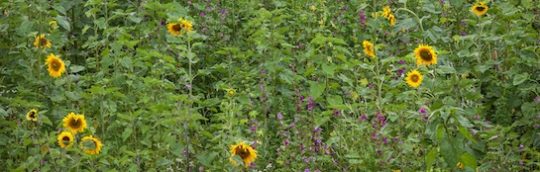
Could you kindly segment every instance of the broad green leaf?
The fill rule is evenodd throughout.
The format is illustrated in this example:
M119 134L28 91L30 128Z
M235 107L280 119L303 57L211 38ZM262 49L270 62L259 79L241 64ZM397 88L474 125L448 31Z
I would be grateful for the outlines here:
M324 83L315 82L311 81L310 84L310 96L314 98L312 99L316 99L322 95L325 90L326 86L326 84Z
M528 73L524 73L522 74L518 74L513 77L514 78L513 81L513 85L518 85L522 83L528 79L529 75Z

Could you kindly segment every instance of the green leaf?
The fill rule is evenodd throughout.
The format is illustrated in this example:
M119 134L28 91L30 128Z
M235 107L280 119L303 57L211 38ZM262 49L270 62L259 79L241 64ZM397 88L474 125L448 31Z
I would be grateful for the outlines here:
M85 70L85 67L83 66L77 65L73 65L71 66L70 67L70 71L71 73L75 73Z
M310 84L310 96L314 98L312 99L316 99L322 95L326 87L325 83L320 83L311 81Z
M522 83L528 79L529 75L528 73L522 73L524 74L519 74L515 75L513 81L513 85L518 85Z
M427 168L430 168L432 166L436 159L438 154L438 152L436 148L432 148L425 157L426 165Z
M473 169L476 169L477 165L476 158L472 155L466 152L467 153L463 153L460 157L460 161L467 167L469 167Z
M128 139L129 137L132 133L133 132L131 127L127 127L122 134L122 140L125 141L126 141L127 137Z
M60 26L68 31L72 30L71 29L70 24L66 17L62 16L57 16L56 18L57 22Z
M462 126L458 126L459 131L464 137L473 142L476 143L476 141L472 135L468 130L468 129Z

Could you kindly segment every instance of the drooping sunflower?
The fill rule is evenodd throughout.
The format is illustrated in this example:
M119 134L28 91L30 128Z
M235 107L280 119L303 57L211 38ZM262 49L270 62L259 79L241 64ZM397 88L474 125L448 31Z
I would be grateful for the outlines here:
M70 112L67 116L63 118L63 124L64 128L68 129L75 134L79 132L83 132L86 129L87 125L85 118L86 117L82 114L76 114L72 112Z
M394 15L392 14L391 13L387 19L389 20L390 26L394 26L396 23L396 19Z
M45 34L40 34L35 37L35 39L33 43L34 47L39 48L51 48L52 44L49 40L45 38Z
M419 87L423 80L423 76L422 75L419 71L415 70L412 71L407 73L407 75L405 79L406 82L410 87L415 88Z
M31 109L28 113L27 111L26 118L29 121L34 121L34 122L38 120L38 111L35 109Z
M230 146L231 155L230 159L233 164L236 165L236 162L231 157L238 156L242 159L244 164L246 167L250 165L257 157L257 152L249 145L242 142L237 143L237 144Z
M428 45L420 44L414 51L417 63L417 65L428 65L437 64L437 55L435 51L432 47Z
M48 72L51 77L56 78L60 77L65 71L65 65L62 59L52 53L47 56L46 63L48 67Z
M74 142L74 137L73 133L66 131L62 131L57 137L57 141L59 146L62 148L70 147Z
M102 142L97 138L91 135L90 135L82 138L81 141L80 146L83 151L88 154L93 155L99 154L103 146Z
M487 12L489 8L484 2L480 2L478 3L477 3L471 7L471 11L476 15L478 16L482 16L487 13Z
M371 41L364 40L362 43L363 47L363 51L367 56L372 58L375 57L375 51L373 43L369 42Z

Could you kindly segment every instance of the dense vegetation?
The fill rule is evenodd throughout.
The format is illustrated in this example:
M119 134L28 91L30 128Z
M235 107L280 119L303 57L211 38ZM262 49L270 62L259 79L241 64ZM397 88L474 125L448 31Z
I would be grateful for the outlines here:
M178 1L134 0L3 0L0 7L0 171L539 171L540 164L540 2L533 0L486 1L456 0L399 0L377 1L355 0L184 0Z

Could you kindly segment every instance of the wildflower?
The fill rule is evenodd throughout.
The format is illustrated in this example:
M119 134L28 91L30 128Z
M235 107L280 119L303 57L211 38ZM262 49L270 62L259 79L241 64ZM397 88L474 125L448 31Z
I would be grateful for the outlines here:
M280 111L279 114L278 112L276 116L278 120L283 120L283 115Z
M177 22L171 22L167 24L167 29L170 34L174 36L178 36L186 32L190 32L193 30L193 26L191 21L184 19L180 18Z
M420 44L414 51L417 63L417 65L428 65L437 64L437 55L433 48L432 47L428 45Z
M407 73L407 77L405 78L406 82L410 87L415 88L420 87L418 86L422 83L423 77L420 72L416 71L418 70L414 70L412 71Z
M367 120L368 118L366 114L361 114L363 115L359 116L359 121L361 121L362 122Z
M67 115L67 116L63 118L63 126L71 131L75 134L79 132L83 132L86 129L87 125L85 118L85 116L81 114L76 114L72 112Z
M315 103L312 97L310 96L308 99L307 110L309 111L313 111L314 107L315 107Z
M471 7L471 11L476 15L480 17L481 16L482 16L487 13L487 12L489 8L484 2L481 2L477 3Z
M237 156L238 156L242 159L244 164L246 167L250 165L257 157L257 152L251 146L244 143L245 142L240 142L240 143L233 145L230 148L231 153L231 157L230 159L232 163L236 165L236 164L232 159L232 157Z
M45 34L40 34L35 37L35 39L33 43L34 47L39 48L51 48L52 44L49 40L45 38Z
M81 139L81 148L84 152L88 154L93 155L99 154L103 146L102 142L97 138L91 135L90 136L86 136Z
M61 59L57 56L51 53L51 54L48 55L46 60L46 64L48 67L48 72L51 77L56 78L60 77L65 71L65 65L62 59Z
M63 131L57 137L57 141L60 147L63 148L70 147L74 142L74 137L72 133L71 132Z
M26 118L29 121L34 121L34 122L38 120L38 111L35 109L31 109L28 113L27 111Z
M373 43L369 42L371 41L364 40L362 43L363 47L363 51L367 56L372 58L375 57L375 51Z
M236 94L236 90L231 88L227 88L229 89L225 89L226 93L227 96L232 97Z

